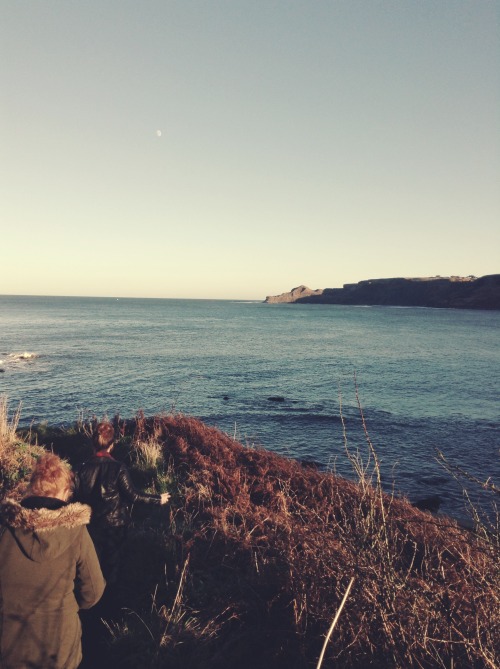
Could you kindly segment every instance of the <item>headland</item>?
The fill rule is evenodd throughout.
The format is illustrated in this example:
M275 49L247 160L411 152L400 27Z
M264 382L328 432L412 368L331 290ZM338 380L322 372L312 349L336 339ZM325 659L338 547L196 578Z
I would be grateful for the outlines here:
M357 283L344 284L342 288L311 289L303 285L294 288L290 291L279 295L266 297L265 302L273 304L280 303L304 303L342 305L392 306L470 309L500 310L500 273L477 278L471 275L466 277L455 276L447 277L387 278L364 280Z

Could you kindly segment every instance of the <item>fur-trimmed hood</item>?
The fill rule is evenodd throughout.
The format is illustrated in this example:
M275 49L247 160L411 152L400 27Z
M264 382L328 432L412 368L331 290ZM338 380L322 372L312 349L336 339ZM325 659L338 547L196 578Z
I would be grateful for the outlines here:
M48 559L52 559L66 550L75 539L81 528L90 522L91 510L88 505L73 503L65 505L58 509L39 508L35 509L26 508L13 499L6 499L0 505L0 523L9 529L26 557L37 562L42 562Z

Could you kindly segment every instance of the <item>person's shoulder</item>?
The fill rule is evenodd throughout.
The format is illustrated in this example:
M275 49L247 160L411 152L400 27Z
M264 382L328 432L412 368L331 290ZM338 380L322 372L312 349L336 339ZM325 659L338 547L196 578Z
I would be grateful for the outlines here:
M112 458L106 458L103 464L105 471L112 475L117 477L121 475L125 472L128 472L128 468L123 462L116 460Z
M123 462L119 461L115 461L118 466L120 473L124 473L129 474L129 467Z

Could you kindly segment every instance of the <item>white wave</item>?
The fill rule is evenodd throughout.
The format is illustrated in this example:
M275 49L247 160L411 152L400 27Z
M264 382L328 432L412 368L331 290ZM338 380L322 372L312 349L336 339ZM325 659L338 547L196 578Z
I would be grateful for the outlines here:
M22 360L28 360L33 359L38 357L39 356L35 353L24 351L26 352L18 353L13 353L9 354L9 358L15 361Z

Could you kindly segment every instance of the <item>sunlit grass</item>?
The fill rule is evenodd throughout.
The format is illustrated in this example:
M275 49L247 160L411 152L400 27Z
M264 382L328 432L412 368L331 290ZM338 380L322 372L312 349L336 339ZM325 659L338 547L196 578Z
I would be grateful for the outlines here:
M123 668L218 669L311 669L318 664L346 669L430 669L435 667L469 669L499 667L500 629L500 575L498 541L488 539L488 533L463 529L452 519L419 511L406 501L383 492L376 450L366 430L366 445L351 444L345 430L345 450L358 480L349 481L259 448L243 446L232 437L193 418L178 414L147 418L140 412L134 421L121 421L118 426L120 454L127 454L133 473L149 483L149 490L159 492L164 488L173 494L171 504L137 516L129 535L121 587L122 611L105 622L113 663ZM25 453L28 445L16 439L16 415L9 420L3 403L2 432L10 446L3 451ZM79 435L68 433L68 443L58 445L76 456L81 452L70 447Z

